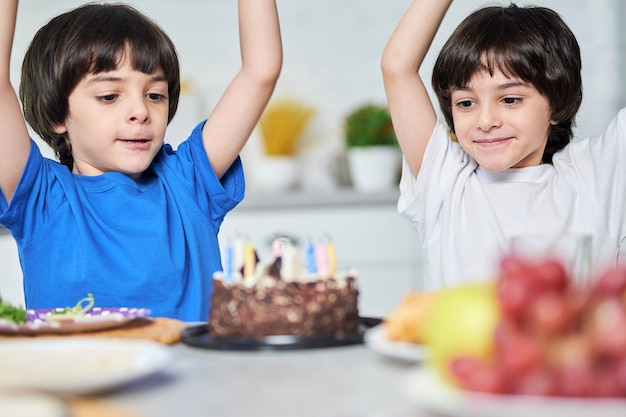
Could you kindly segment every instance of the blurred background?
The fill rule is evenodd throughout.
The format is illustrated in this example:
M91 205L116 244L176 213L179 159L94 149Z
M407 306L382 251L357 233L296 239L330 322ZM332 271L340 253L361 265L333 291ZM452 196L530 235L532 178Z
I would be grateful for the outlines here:
M278 0L284 44L284 68L274 97L288 96L300 99L317 110L303 141L308 145L300 152L308 162L302 168L320 172L324 167L312 161L333 156L343 148L343 120L352 109L366 102L384 103L385 98L380 69L380 58L385 44L399 19L410 4L410 0ZM237 30L237 2L232 0L134 0L129 2L157 21L172 38L179 51L183 79L187 86L181 108L167 136L168 141L176 144L187 136L194 122L208 113L240 65ZM578 119L577 137L600 134L607 123L626 102L626 45L626 6L623 0L542 0L533 3L552 8L560 13L579 39L583 58L584 101ZM15 84L19 84L19 69L24 52L37 29L53 16L86 2L77 0L23 0L20 4L14 47L12 72ZM474 9L489 2L482 0L462 0L453 4L434 42L423 69L424 77L428 79L436 53L455 26ZM248 166L253 164L257 154L257 143L253 136L246 150Z
M395 26L411 2L407 0L277 0L284 43L284 66L273 100L291 99L313 110L295 141L297 145L291 156L298 162L293 181L278 187L279 174L260 170L267 158L259 131L254 133L242 154L248 181L247 199L225 221L220 238L224 240L241 233L263 250L276 232L291 236L298 241L328 233L336 240L339 265L356 267L361 271L363 308L367 314L382 315L395 303L401 293L421 286L419 246L411 226L396 214L397 186L366 192L355 191L346 166L344 134L344 121L351 111L367 103L386 105L379 62L382 51ZM179 51L184 88L179 111L169 129L165 140L176 146L209 112L240 65L237 26L237 2L233 0L135 0L129 2L159 23L172 38ZM583 60L584 100L577 120L576 137L599 135L619 109L626 104L626 3L622 0L542 0L533 3L555 9L571 27L580 42ZM53 16L84 3L78 0L22 0L20 4L13 52L12 75L14 85L18 85L22 58L35 32ZM0 237L0 261L3 267L0 277L0 291L6 298L21 300L21 280L14 243L7 234ZM480 6L493 3L479 0L454 1L434 42L423 68L424 79L428 80L436 54L453 29L469 13ZM270 177L271 185L260 182L265 175ZM42 144L43 153L52 156L47 146Z

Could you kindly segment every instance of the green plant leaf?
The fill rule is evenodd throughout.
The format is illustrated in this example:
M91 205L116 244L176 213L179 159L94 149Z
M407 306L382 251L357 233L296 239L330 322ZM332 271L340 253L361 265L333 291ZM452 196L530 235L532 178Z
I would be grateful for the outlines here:
M398 146L397 139L393 127L390 114L388 108L380 105L372 104L365 104L353 110L345 119L345 143L348 148L353 147L357 147L378 146L382 145L389 146Z

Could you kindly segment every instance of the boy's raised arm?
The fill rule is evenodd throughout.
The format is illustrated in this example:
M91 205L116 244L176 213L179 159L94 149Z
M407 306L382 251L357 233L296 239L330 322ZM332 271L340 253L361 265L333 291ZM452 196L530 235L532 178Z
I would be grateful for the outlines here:
M414 0L396 28L385 48L381 62L385 89L394 127L403 153L413 175L418 175L426 147L437 121L437 117L424 84L418 72L439 26L452 0Z
M203 139L209 160L218 177L222 176L235 160L251 134L272 94L282 67L282 47L279 23L275 0L239 0L239 31L242 62L242 67L225 91L203 128Z
M10 61L17 11L17 0L2 0L0 4L0 125L2 130L0 140L0 188L7 201L11 201L27 159L30 148L30 141L27 129L15 91L10 81Z

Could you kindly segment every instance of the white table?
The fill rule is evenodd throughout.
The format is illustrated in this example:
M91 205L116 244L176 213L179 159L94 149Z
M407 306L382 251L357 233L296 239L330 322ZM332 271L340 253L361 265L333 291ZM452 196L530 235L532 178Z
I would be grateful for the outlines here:
M210 350L192 347L181 343L173 346L174 360L171 366L163 372L102 395L106 400L135 411L146 417L266 417L417 417L427 417L412 406L403 390L403 384L413 365L384 357L361 345L305 350L262 352Z

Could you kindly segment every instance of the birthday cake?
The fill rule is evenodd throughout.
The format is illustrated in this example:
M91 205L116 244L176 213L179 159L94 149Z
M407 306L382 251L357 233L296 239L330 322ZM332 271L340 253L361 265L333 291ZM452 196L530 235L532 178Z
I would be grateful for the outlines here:
M212 337L241 337L262 338L267 336L284 335L307 337L340 337L358 331L359 326L357 277L354 271L336 272L334 265L334 247L320 248L327 253L330 248L330 262L319 262L325 257L318 247L317 265L313 266L312 256L308 256L308 267L300 261L295 247L284 243L280 250L269 263L258 262L257 256L248 249L241 268L225 268L224 272L217 272L213 278L213 288L209 324L209 330Z

